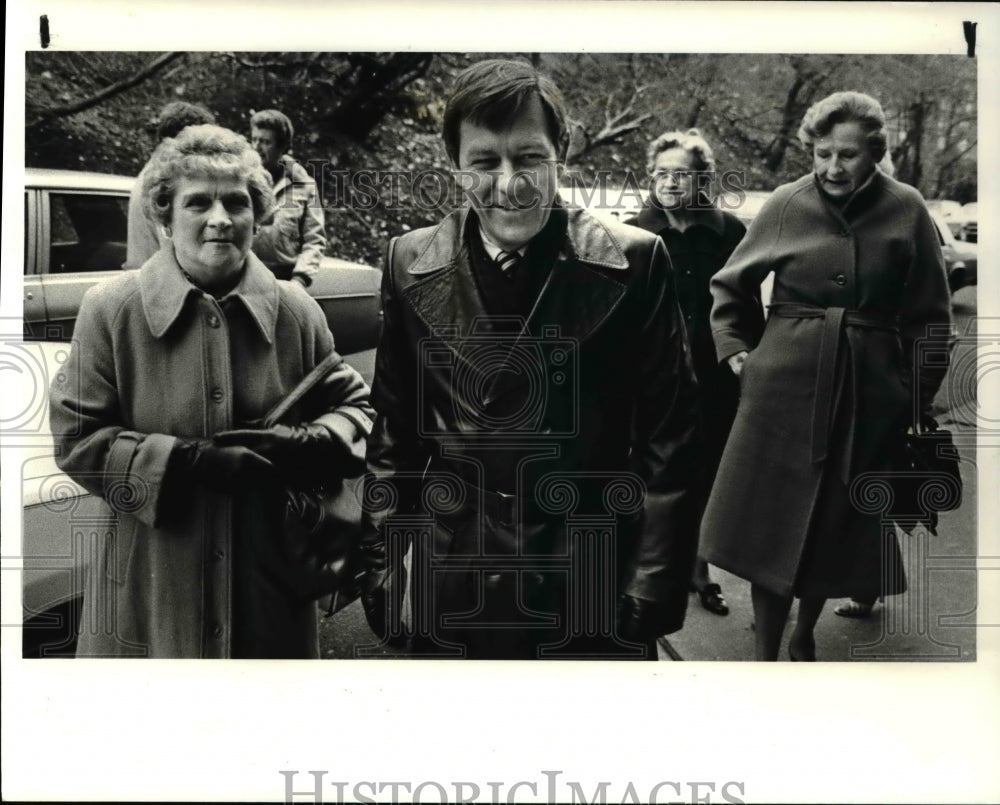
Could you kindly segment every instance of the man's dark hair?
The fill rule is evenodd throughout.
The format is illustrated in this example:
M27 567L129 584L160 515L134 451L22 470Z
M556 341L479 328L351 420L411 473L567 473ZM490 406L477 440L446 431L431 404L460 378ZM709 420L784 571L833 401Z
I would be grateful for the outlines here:
M274 133L277 146L281 153L287 152L291 146L294 133L294 127L289 117L277 109L268 109L257 112L251 116L250 123L251 127L269 130Z
M185 127L193 125L212 124L216 122L213 114L207 109L199 105L181 101L167 103L160 111L156 121L158 140L176 137Z
M541 103L551 140L560 158L564 158L568 142L565 102L559 90L551 79L535 70L530 64L519 61L494 59L477 62L458 75L444 114L443 138L449 156L454 164L458 163L461 122L467 121L494 131L504 131L532 98L537 97Z

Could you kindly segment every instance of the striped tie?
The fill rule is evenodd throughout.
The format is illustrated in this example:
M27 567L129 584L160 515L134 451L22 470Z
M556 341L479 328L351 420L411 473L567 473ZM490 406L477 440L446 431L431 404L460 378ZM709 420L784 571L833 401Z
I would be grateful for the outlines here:
M516 251L500 251L494 260L496 264L508 279L513 279L516 272L521 261L521 255Z

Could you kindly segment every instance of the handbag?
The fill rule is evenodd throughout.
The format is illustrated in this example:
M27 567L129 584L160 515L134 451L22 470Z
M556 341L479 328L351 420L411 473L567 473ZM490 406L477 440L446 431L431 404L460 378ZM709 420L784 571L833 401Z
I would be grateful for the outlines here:
M920 524L924 524L932 535L937 536L938 512L956 510L961 504L963 487L959 455L950 431L940 427L934 419L927 414L915 418L913 425L904 435L900 445L892 480L893 500L888 516L908 535Z
M292 586L297 594L307 600L318 600L328 616L333 615L360 595L353 578L353 560L360 536L362 515L360 489L362 479L319 478L308 486L287 486L283 491L282 544L289 563ZM311 390L342 362L340 354L332 352L301 380L294 389L268 412L261 424L265 429L280 424L297 424L296 408Z

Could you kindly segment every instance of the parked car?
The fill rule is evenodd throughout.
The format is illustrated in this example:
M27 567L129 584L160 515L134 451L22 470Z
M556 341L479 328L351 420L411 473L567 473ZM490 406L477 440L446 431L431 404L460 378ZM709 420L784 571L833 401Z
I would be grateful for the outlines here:
M648 196L648 191L631 187L587 187L575 186L559 188L559 195L563 202L570 205L581 207L600 218L607 220L624 221L638 214Z
M948 278L949 288L953 294L961 288L978 284L978 263L977 244L961 242L955 239L949 227L940 214L931 209L931 217L937 227Z
M747 228L771 195L771 191L739 191L719 194L716 199L716 205L721 209L735 215Z
M970 202L963 206L964 221L960 236L960 240L970 243L978 243L978 207L977 202Z
M28 405L12 448L20 452L23 514L22 553L22 652L24 656L73 656L87 563L93 552L92 542L118 525L107 507L57 469L48 421L47 393L50 381L70 355L69 344L84 291L103 279L120 271L125 258L128 198L133 178L85 172L27 169L25 185L25 237L23 341L5 341L2 368L17 368ZM325 257L308 290L324 310L339 350L370 384L374 369L374 356L381 325L380 287L381 271L366 265ZM6 438L5 449L11 446L13 438ZM5 437L10 437L5 418Z
M930 200L926 201L927 207L933 212L937 212L946 224L955 238L959 238L962 231L966 218L963 206L959 202L951 200Z

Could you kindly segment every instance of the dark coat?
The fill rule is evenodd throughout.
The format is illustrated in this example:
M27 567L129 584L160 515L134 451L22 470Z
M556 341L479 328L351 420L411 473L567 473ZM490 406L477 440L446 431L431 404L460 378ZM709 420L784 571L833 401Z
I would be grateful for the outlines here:
M526 322L490 316L471 264L466 223L477 221L468 211L452 213L437 226L411 232L391 242L383 283L384 333L378 352L372 400L378 415L369 445L366 514L370 533L399 524L428 546L415 557L415 591L421 579L435 579L425 587L433 641L442 646L444 614L492 642L479 656L528 657L546 640L533 637L544 632L608 628L617 591L660 603L671 613L670 631L682 626L697 535L693 522L690 474L698 459L694 386L665 251L660 240L636 228L603 223L581 210L570 209L550 273ZM587 578L579 565L583 544L603 552ZM420 596L415 592L418 637ZM487 623L507 625L489 631Z
M268 523L258 494L233 497L186 485L169 457L179 439L202 438L259 420L335 347L321 308L297 283L280 282L251 254L239 285L219 301L185 281L169 241L139 271L127 271L89 290L81 305L70 358L51 390L51 420L59 468L109 505L110 537L99 542L86 587L78 656L146 656L154 658L317 657L316 604L303 604L283 589L275 523ZM369 415L367 384L344 363L318 387L313 419L329 426L361 460Z
M663 239L672 264L678 300L683 316L698 385L699 408L705 424L705 480L709 489L722 454L739 402L739 381L728 366L718 361L711 330L710 315L713 302L710 287L711 278L723 267L747 230L736 216L710 206L695 212L692 222L682 231L671 224L665 212L655 204L647 202L637 216L626 222L658 235Z
M712 327L720 361L742 350L751 351L742 371L740 406L702 524L702 553L707 560L777 593L830 597L898 592L902 582L898 574L884 585L880 579L883 547L890 565L900 558L894 535L883 541L883 522L851 496L850 484L861 472L885 470L891 450L912 417L911 389L916 388L920 404L928 406L944 375L945 361L913 369L913 346L919 338L939 354L948 354L950 299L937 232L919 192L877 171L840 210L824 196L811 174L775 190L724 269L712 280ZM752 298L766 274L775 272L771 311L760 343L752 336L761 326Z

